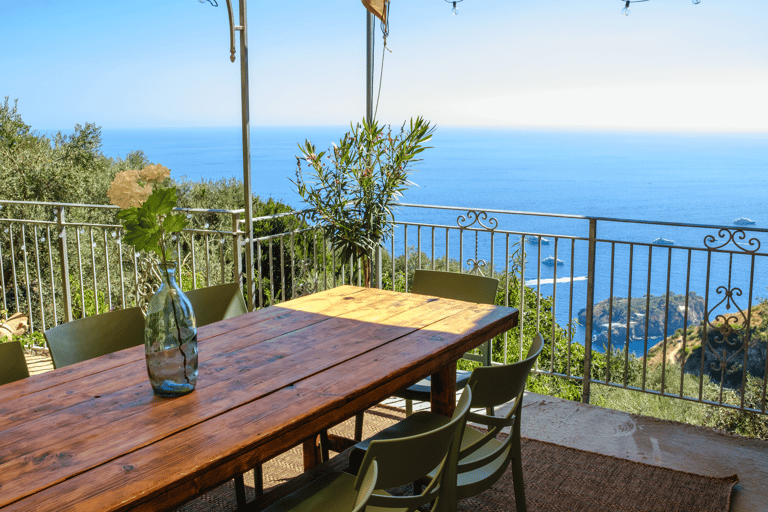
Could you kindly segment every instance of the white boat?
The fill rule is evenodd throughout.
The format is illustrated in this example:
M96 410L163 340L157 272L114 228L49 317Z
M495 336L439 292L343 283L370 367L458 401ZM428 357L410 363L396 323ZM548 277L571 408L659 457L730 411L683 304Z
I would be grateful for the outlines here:
M539 243L539 237L533 236L528 236L526 239L527 242L534 245L538 245ZM546 238L542 237L541 237L540 241L541 245L548 245L550 244L550 240Z
M543 260L542 259L542 264L552 267L556 266L554 265L560 266L565 265L563 261L559 259L555 260L554 256L550 256Z
M756 224L756 222L750 219L742 217L734 221L733 224L738 225L752 225Z
M667 245L669 246L674 245L675 242L671 240L665 239L660 237L660 238L655 239L652 243L658 245Z

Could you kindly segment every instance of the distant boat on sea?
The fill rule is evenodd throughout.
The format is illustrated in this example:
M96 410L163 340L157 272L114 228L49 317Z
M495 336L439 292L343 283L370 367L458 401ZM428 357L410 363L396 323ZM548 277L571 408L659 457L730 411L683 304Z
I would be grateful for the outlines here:
M539 243L539 237L533 236L528 236L526 239L527 242L534 245L538 245ZM550 240L546 238L542 237L541 238L541 245L550 245Z
M734 221L733 224L738 225L752 225L756 224L756 222L750 219L743 217Z
M554 256L550 256L543 260L542 259L542 264L552 267L556 266L554 265L560 266L565 265L563 261L559 259L555 260Z
M674 245L675 241L666 239L660 237L660 238L655 239L652 243L658 245L667 245L669 246Z

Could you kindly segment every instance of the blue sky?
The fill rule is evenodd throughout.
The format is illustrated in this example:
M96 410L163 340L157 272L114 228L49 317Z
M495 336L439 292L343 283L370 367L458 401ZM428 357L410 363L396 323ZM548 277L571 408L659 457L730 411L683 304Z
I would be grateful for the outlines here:
M393 124L419 114L439 125L462 125L612 129L768 132L768 2L764 0L703 0L696 6L689 0L652 0L631 5L631 16L621 16L621 0L585 0L565 2L526 0L463 0L457 17L443 0L392 0L389 48L386 57L378 118ZM38 0L34 2L4 2L0 24L0 95L19 100L19 109L25 121L38 129L69 129L76 123L93 122L105 128L148 127L236 126L240 123L239 62L230 64L227 13L224 0L218 8L192 0L66 1ZM289 0L274 2L249 2L251 113L253 125L344 125L364 115L365 12L359 0ZM381 39L377 36L377 75L381 57Z

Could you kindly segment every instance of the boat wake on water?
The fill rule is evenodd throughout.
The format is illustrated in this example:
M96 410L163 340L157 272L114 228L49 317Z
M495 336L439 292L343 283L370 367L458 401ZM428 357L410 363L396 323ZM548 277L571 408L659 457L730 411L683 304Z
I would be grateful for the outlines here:
M526 286L535 286L540 283L541 285L554 284L554 278L546 278L540 280L534 279L526 280L525 283ZM577 277L563 277L557 279L557 283L564 283L580 281L586 281L588 276L579 276Z

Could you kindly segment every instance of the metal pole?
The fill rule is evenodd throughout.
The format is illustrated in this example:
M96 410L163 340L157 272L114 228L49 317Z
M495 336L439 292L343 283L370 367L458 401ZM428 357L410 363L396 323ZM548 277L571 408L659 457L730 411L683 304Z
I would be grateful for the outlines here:
M583 380L582 399L582 403L589 403L590 397L591 371L592 339L594 299L595 273L596 245L596 225L597 221L594 219L589 219L589 238L588 271L586 306L585 339L584 376Z
M66 321L69 322L73 320L73 316L71 300L71 288L69 272L67 233L65 223L65 207L62 205L57 208L58 239L57 243L60 259L62 290L63 301Z
M374 27L375 19L371 12L366 10L366 31L367 35L366 54L366 120L370 123L373 119L373 97L374 63L373 47L374 45Z
M248 310L252 311L255 307L253 270L254 266L253 235L252 223L253 215L251 175L250 142L249 91L248 52L247 25L247 0L239 0L240 18L240 50L242 129L243 163L244 204L245 214L245 236L248 241L246 245L246 281L248 292Z

